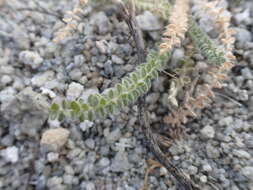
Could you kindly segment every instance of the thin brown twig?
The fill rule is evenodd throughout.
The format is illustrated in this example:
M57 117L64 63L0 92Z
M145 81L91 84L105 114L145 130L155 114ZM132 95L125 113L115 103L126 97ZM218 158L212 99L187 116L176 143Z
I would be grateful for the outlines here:
M146 55L144 42L141 29L138 26L135 16L135 9L133 4L132 3L132 8L129 10L132 12L129 12L125 5L122 1L119 1L118 4L121 10L122 10L121 15L127 24L131 34L132 35L135 42L136 48L137 49L138 61L139 64L145 62L146 58Z
M246 106L240 103L240 102L229 96L225 94L215 91L215 94L222 97L227 99L239 106L241 107L245 107Z
M146 110L145 112L143 107L140 114L141 116L140 121L143 121L142 126L143 133L144 133L146 137L150 142L149 141L149 146L152 151L161 164L169 171L176 180L178 184L178 188L181 190L198 190L199 188L188 178L185 175L181 170L174 166L162 151L159 146L153 134L150 124L148 120L148 116Z

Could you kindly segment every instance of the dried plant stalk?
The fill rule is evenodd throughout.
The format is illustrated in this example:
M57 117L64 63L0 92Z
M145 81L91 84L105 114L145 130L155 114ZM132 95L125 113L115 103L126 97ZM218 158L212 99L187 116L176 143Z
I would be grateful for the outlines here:
M78 1L73 10L67 12L68 16L68 18L64 18L63 20L66 24L65 26L58 31L57 32L55 37L53 40L53 42L58 43L68 37L71 36L76 29L77 26L75 21L80 21L81 19L78 15L82 13L83 11L83 9L87 4L89 0L78 0Z
M169 24L170 23L166 28L166 30L163 35L164 36L163 41L160 46L160 53L162 54L169 51L175 46L180 45L182 39L184 39L185 33L186 33L188 24L187 25L188 19L188 13L187 15L189 8L189 1L187 0L176 0L175 4L173 8L171 16L169 20Z

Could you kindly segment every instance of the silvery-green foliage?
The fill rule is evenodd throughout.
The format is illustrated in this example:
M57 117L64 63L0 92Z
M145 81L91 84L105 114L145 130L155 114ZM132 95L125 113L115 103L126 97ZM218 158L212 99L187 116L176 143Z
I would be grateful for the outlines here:
M53 103L51 106L51 118L54 119L58 118L60 120L67 118L79 119L80 121L87 120L93 120L99 118L105 118L108 114L112 114L126 106L127 106L135 102L141 96L148 92L149 88L150 90L152 80L158 77L158 72L162 70L165 66L169 58L169 54L160 55L158 51L150 51L150 52L147 58L147 62L140 65L131 73L128 76L124 77L120 83L116 84L114 88L110 88L106 90L100 94L93 94L89 96L87 102L83 102L82 100L74 101L69 102L64 100L61 104Z
M192 16L189 16L189 24L188 33L194 44L199 48L201 52L207 59L210 63L216 65L220 66L221 65L226 61L225 58L224 52L218 48L206 33L201 29Z

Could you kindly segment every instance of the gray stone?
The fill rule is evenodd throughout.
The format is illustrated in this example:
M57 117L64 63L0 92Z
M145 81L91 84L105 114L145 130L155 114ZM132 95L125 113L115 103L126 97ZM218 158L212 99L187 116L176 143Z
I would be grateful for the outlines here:
M84 27L84 34L88 36L88 35L92 35L93 34L95 29L94 30L94 25L89 23L87 23Z
M158 18L150 12L148 11L146 11L142 14L137 16L136 19L137 23L142 30L150 32L151 37L155 40L157 40L158 35L157 35L158 33L153 31L159 31L162 27L162 25Z
M203 170L207 172L211 172L212 171L212 167L208 164L204 164L206 165L203 165Z
M172 66L176 66L180 60L181 61L183 58L184 60L184 49L180 48L176 48L178 49L175 49L173 53L171 58L171 62Z
M159 79L154 80L153 85L153 91L156 92L164 92L164 87L163 83L165 79L162 77L157 78ZM164 93L165 97L167 96L168 99L168 94ZM167 102L166 105L168 105Z
M237 76L236 78L235 76L235 81L237 85L238 86L242 86L244 82L244 80L245 80L243 76Z
M120 64L120 65L124 64L124 60L123 60L119 57L116 55L112 55L112 62L116 64Z
M80 123L80 128L84 133L86 131L93 126L94 123L88 120L83 121L85 122Z
M90 23L98 28L98 33L102 35L104 35L110 31L111 30L111 26L110 22L108 18L104 12L98 12L91 16L91 18Z
M83 91L84 87L80 84L75 82L72 82L69 86L67 92L67 97L70 99L75 99L79 98L79 97Z
M129 44L123 44L122 43L121 48L125 55L131 55L133 51L133 49L131 45Z
M100 41L96 41L96 46L100 52L100 53L104 54L107 53L107 41L106 40L102 40Z
M40 88L41 92L42 95L46 95L50 97L52 99L56 97L56 95L53 91L43 87Z
M160 96L160 94L158 93L153 93L149 94L146 98L146 101L147 103L152 105L156 103L158 100Z
M112 41L111 40L108 44L108 46L107 53L110 54L117 53L115 52L119 49L119 45L116 43Z
M21 51L19 55L19 60L26 65L28 65L32 67L33 69L37 69L42 63L43 62L43 58L36 52L30 51Z
M59 154L57 153L51 152L47 154L47 160L50 162L56 162L59 158Z
M252 22L251 18L250 17L250 8L246 8L243 12L240 12L234 15L235 20L238 26L239 25L244 23L248 24L251 24Z
M46 189L46 177L42 175L40 177L39 175L35 188L37 190L41 190Z
M1 137L1 144L4 146L11 146L12 145L14 141L14 137L12 135L8 134L8 135L3 136L5 137ZM0 134L1 136L3 135L1 134Z
M252 180L253 178L253 167L249 166L247 166L241 169L243 170L241 171L243 175L247 177L247 178Z
M73 181L73 176L68 174L64 174L63 177L63 182L66 184L71 185Z
M139 26L142 30L151 31L156 30L160 30L162 26L157 17L150 12L148 11L146 11L142 14L137 16L136 19Z
M12 146L10 147L9 147L5 149L3 149L0 153L5 159L7 162L15 163L19 160L18 149L16 146Z
M95 141L91 138L90 138L86 140L85 143L88 148L93 149L95 148Z
M31 136L38 136L38 131L42 126L45 122L48 117L48 111L50 106L45 97L44 97L37 93L32 90L31 87L28 87L23 90L16 96L7 103L4 107L2 105L1 109L3 117L7 119L7 120L11 120L14 124L18 126L16 133L19 131L24 134Z
M214 26L211 24L208 23L212 22L212 18L210 18L210 17L206 15L202 15L204 16L200 18L199 23L202 29L207 33L212 33L214 30Z
M66 173L72 175L76 174L75 173L75 172L71 165L66 165L64 168Z
M63 180L61 177L55 176L53 177L48 179L47 184L47 186L52 188L59 185L60 184L62 184Z
M15 100L16 90L11 87L8 87L6 88L1 91L0 92L0 100L1 104L2 104L0 108L1 108L1 111L4 111L5 110L5 106L6 108L13 100L14 98Z
M249 97L248 91L246 90L239 90L238 93L237 100L246 101L248 101Z
M136 190L136 188L126 185L125 189L128 190Z
M95 190L96 188L94 184L95 183L89 182L86 184L86 190Z
M233 153L234 155L240 158L250 159L251 157L251 155L247 152L243 150L234 150Z
M227 117L220 119L218 123L220 126L228 126L232 124L233 120L234 119L230 116L227 116Z
M213 127L209 125L205 126L201 131L201 135L205 138L210 139L214 138L215 134L215 131Z
M27 32L23 32L27 30L25 29L19 25L17 25L16 22L13 26L15 27L12 30L11 36L12 36L20 49L28 49L30 48L30 44L31 40L30 40Z
M31 79L32 85L39 87L42 87L43 86L48 82L54 79L55 77L55 75L53 71L45 71L47 72L40 73L36 75Z
M128 160L128 156L126 152L122 151L118 151L116 155L112 162L111 167L112 171L117 172L125 172L131 168L131 166Z
M247 67L241 70L242 74L242 75L245 79L249 79L252 80L253 78L253 76L251 70Z
M253 90L253 80L249 80L247 81L245 86L250 89Z
M74 62L76 66L80 66L84 64L86 60L84 56L82 55L76 55L74 58Z
M83 73L82 72L79 68L74 68L76 69L71 70L69 74L70 78L73 80L79 81L82 76Z
M208 144L207 143L206 150L207 154L209 158L219 158L220 157L220 153L217 147L213 147L212 145Z
M12 86L14 87L12 88L16 88L15 89L20 91L24 89L25 87L23 80L22 80L18 78L16 78Z
M202 61L198 61L196 67L197 68L200 70L204 71L208 68L208 64L206 62Z
M106 139L107 142L109 143L113 143L118 140L121 136L121 132L119 128L117 128L111 132L110 133L110 129L109 128L105 128L107 129L104 129L104 135Z
M105 62L103 66L104 66L104 71L106 75L111 76L115 73L114 72L112 65L112 62L109 60Z
M171 154L176 155L183 154L185 152L184 147L184 146L181 142L177 141L179 142L173 144L169 149L169 150Z
M161 176L165 176L168 175L168 171L165 167L161 167L160 170L160 174Z
M1 65L1 62L0 63L0 73L3 74L10 75L14 74L15 70L13 67L14 66L8 65ZM1 61L1 58L0 60Z
M6 85L12 82L12 78L8 75L4 75L1 77L1 81L0 82L4 85Z
M207 176L203 175L201 177L200 175L200 180L202 183L206 183L207 181Z
M241 44L245 44L246 42L250 42L252 39L251 33L247 30L242 28L237 28L236 38L239 42Z
M194 166L192 166L192 165L188 167L189 174L194 175L196 175L198 171L198 168Z
M98 164L99 164L99 166L103 167L107 167L110 163L110 160L108 158L105 157L101 158L101 159Z

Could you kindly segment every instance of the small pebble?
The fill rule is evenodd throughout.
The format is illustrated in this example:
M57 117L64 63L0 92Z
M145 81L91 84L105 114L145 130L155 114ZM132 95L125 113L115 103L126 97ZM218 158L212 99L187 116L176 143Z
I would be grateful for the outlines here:
M18 148L16 146L13 146L9 147L5 149L4 149L0 152L3 157L4 157L7 162L16 163L19 159Z
M84 87L80 84L75 82L72 82L69 86L67 92L67 97L70 99L76 99L80 96L83 91Z
M201 131L201 135L205 138L210 139L214 138L215 134L215 131L213 127L209 125L205 126Z
M43 144L48 145L54 150L58 150L65 145L68 139L70 132L66 129L62 128L58 127L60 128L53 129L49 129L45 131L42 135L41 142L39 143Z

